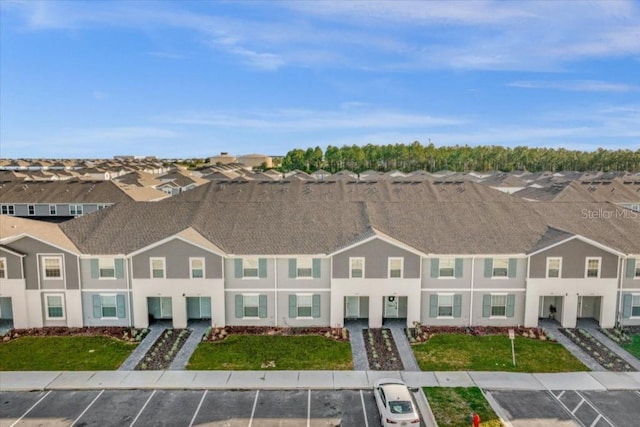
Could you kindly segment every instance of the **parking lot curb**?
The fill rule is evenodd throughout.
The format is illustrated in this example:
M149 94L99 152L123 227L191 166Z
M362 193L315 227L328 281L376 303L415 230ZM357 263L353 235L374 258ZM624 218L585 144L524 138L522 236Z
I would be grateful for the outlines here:
M417 404L418 408L422 415L422 418L424 422L426 427L438 427L435 417L431 409L427 399L422 388L419 388L419 391L415 393Z
M480 389L485 398L496 414L502 423L506 427L513 427L513 426L506 414L504 410L493 397L489 391L485 391Z

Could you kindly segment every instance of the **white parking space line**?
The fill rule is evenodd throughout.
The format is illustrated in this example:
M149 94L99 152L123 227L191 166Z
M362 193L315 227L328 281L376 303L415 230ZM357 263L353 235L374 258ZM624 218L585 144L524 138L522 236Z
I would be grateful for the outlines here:
M565 392L565 390L564 390L560 392L557 396L558 399L561 399Z
M189 427L192 427L198 414L201 407L207 394L208 390L205 390L196 409L194 414L189 424Z
M574 392L583 399L599 416L598 418L601 418L605 420L609 425L613 427L614 423L610 420L600 411L596 407L587 397L583 396L580 392L576 391ZM594 425L593 423L592 426Z
M589 427L593 427L597 425L597 424L602 417L603 416L599 414Z
M575 416L575 412L579 410L583 403L585 403L585 399L583 398L571 412L573 416L574 414Z
M9 427L13 427L16 425L27 415L43 400L51 393L50 389L47 393L36 402L19 418L13 423Z
M362 390L360 390L360 394L362 406L365 423L365 427L369 427L368 422L367 416L364 399Z
M155 394L157 390L153 390L152 394L151 394L142 407L130 425L130 427L131 427L135 424L146 407Z
M308 393L308 402L307 421L307 427L310 427L311 422L310 424L311 406L311 391L309 388Z
M89 409L95 402L104 392L105 391L104 389L100 391L100 392L89 404L82 412L71 424L72 427L76 424L79 420Z
M253 406L248 427L251 427L253 421L256 408L259 394L259 390L257 390L253 405Z

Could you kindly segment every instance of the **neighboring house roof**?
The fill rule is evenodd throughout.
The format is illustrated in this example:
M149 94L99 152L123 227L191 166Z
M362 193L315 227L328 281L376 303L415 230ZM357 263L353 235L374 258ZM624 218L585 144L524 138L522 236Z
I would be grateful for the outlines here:
M103 180L97 181L71 179L59 181L20 181L3 183L0 188L0 203L27 203L36 204L41 203L45 204L52 203L115 203L133 200L154 200L167 197L165 193L150 188L130 187L123 184Z
M79 253L78 248L61 229L58 224L18 217L3 215L0 218L0 242L12 241L26 235L56 246L74 253Z

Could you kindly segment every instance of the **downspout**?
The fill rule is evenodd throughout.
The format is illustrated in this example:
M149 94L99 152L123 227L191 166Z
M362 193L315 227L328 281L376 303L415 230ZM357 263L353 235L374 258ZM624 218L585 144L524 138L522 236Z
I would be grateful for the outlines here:
M130 278L132 277L132 259L126 258L123 260L126 261L127 267L126 271L127 271L126 277L127 291L127 307L129 322L129 328L134 326L133 322L132 313L133 311L131 306L132 302L131 292L132 294L131 286L131 282Z
M622 302L622 285L624 274L628 262L628 258L626 258L624 264L624 269L623 266L622 257L619 257L618 260L619 265L618 266L618 302L617 319L617 323L620 328L622 328L623 314L622 309L623 311Z
M475 261L476 257L472 255L471 262L471 273L470 300L469 321L470 328L473 324L473 319L472 321L473 313L474 291L474 287L475 265Z
M274 257L274 293L275 305L274 304L275 311L275 327L278 327L278 290L277 286L278 282L277 267L277 259L278 258Z

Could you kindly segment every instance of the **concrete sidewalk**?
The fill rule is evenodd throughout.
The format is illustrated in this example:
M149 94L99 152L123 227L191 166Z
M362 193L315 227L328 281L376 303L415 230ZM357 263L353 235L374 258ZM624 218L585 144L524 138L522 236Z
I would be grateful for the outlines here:
M387 372L375 371L167 371L119 371L90 371L0 372L0 391L82 390L123 389L232 389L236 390L263 389L289 390L302 389L369 389L379 378L400 378L413 387L433 386L438 387L479 387L483 389L532 390L640 390L640 372L588 372L535 374L492 372L426 372L396 371Z

